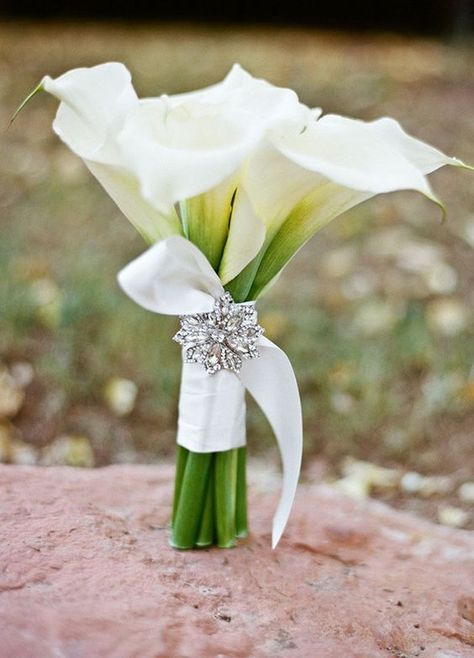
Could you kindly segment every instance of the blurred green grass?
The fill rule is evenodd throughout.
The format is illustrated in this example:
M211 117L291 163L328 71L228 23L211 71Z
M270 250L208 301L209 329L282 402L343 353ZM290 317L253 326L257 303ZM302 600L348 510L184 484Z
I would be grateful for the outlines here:
M470 474L473 457L474 386L471 370L474 359L473 285L474 191L471 173L449 170L433 175L433 185L450 210L447 224L441 225L438 208L408 192L373 200L334 222L300 252L260 305L261 323L291 358L300 384L305 418L305 448L308 455L321 455L333 469L344 455L430 472ZM50 132L56 104L50 97L39 96L23 111L2 139L0 194L0 359L7 368L26 361L35 369L20 411L3 419L5 432L41 449L62 434L89 438L97 464L119 461L151 461L173 450L180 363L179 349L171 340L177 321L147 313L126 299L115 282L116 272L145 246L87 171ZM235 61L275 83L295 88L304 102L327 111L369 119L386 114L396 117L408 130L467 162L474 162L474 47L392 37L324 34L311 30L173 26L130 26L71 24L6 24L0 27L0 120L5 126L18 103L45 73L56 75L70 68L116 59L130 67L140 96L196 88L219 80ZM103 392L116 377L131 380L139 386L136 403L130 415L116 414ZM273 441L261 413L249 403L249 441L255 454L267 450Z

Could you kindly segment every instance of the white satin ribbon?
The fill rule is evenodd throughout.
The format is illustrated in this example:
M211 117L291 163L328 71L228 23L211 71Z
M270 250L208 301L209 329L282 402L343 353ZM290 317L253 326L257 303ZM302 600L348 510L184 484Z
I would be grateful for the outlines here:
M259 359L244 360L241 371L237 374L230 371L222 370L213 375L207 373L203 365L184 363L179 406L178 443L195 452L223 451L245 444L245 388L252 395L270 422L278 443L283 467L283 481L280 499L273 519L272 548L276 547L286 526L296 491L300 471L302 452L302 417L299 393L293 369L285 353L264 336L258 339ZM153 312L171 315L185 315L213 311L215 300L225 292L217 275L201 251L189 241L179 236L172 236L157 243L119 272L118 281L125 293L138 304Z
M212 375L207 373L203 364L183 362L179 404L177 443L194 452L207 452L224 451L246 445L246 425L245 388L240 378L228 370L221 370Z

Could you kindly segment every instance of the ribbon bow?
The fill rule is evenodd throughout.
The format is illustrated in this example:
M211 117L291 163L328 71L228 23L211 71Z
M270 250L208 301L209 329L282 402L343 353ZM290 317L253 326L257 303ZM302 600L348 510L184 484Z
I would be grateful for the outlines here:
M257 342L259 358L244 360L239 373L223 370L209 375L201 363L184 363L180 395L177 443L195 452L213 452L226 450L245 444L245 413L244 392L248 390L270 422L278 443L283 467L283 481L280 499L273 519L272 548L276 547L287 523L296 491L300 471L302 452L302 418L300 398L293 369L286 354L267 338L260 336ZM224 289L216 273L201 251L189 241L179 236L172 236L157 243L119 272L118 281L125 293L139 305L156 313L181 316L212 311L216 300L224 294Z

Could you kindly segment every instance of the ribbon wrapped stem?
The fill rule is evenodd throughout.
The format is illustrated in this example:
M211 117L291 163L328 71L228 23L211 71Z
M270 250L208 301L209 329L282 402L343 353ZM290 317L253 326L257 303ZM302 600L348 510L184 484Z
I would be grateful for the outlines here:
M184 358L179 406L177 471L171 542L173 546L184 549L216 543L223 548L235 545L236 537L244 537L248 533L245 468L245 390L251 394L270 422L280 450L283 470L283 485L279 503L273 520L272 547L277 545L287 523L297 486L302 454L302 424L300 400L294 372L286 355L274 344L263 336L253 301L235 303L230 294L225 292L220 279L202 252L188 240L174 235L154 245L119 273L119 284L134 301L152 312L181 316L181 328L174 338L182 345Z

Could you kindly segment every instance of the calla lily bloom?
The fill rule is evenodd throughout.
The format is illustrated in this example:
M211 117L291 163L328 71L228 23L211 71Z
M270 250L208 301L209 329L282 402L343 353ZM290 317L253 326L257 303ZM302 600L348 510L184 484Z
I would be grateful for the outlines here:
M406 134L395 120L388 118L367 122L334 115L321 116L321 111L303 106L294 92L253 77L236 64L222 82L194 92L139 100L132 86L130 72L120 63L108 63L93 67L72 70L55 79L45 76L41 86L61 101L53 126L56 133L82 160L148 242L153 243L172 235L184 235L200 248L236 298L256 297L277 275L294 254L316 231L350 208L375 195L400 190L417 190L439 204L425 176L443 165L464 166L461 162Z

